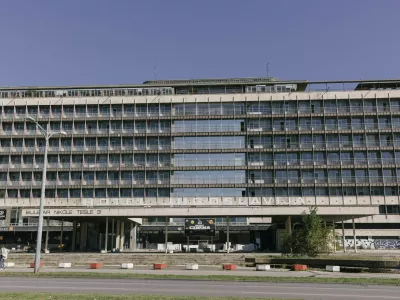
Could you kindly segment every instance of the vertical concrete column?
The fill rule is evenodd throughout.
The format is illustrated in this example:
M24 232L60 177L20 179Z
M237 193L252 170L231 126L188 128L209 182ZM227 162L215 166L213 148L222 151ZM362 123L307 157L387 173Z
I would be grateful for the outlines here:
M292 225L291 216L288 216L285 222L285 229L290 236L292 233ZM291 246L290 252L292 253L292 248Z
M115 246L117 249L121 249L119 248L120 246L120 239L121 241L120 232L120 220L117 220L116 225L116 233Z
M190 245L189 236L187 236L187 245L186 252L190 252Z
M292 227L291 216L288 216L285 222L285 228L288 232L290 235L292 232Z
M50 218L48 217L46 221L46 235L45 246L44 250L47 251L48 249L49 232L50 222Z
M342 220L342 236L343 250L345 254L346 252L346 247L345 240L346 242L345 235L344 223Z
M72 239L72 244L71 249L73 253L75 251L76 243L76 235L77 227L77 223L74 219L73 224Z
M168 217L165 217L165 253L168 253L168 246L167 248L168 244Z
M20 208L18 211L18 223L21 227L23 224L23 217L22 212L24 211Z
M226 218L226 224L227 228L226 226L227 234L227 253L231 252L230 251L230 237L229 235L230 219L228 215Z
M123 249L124 249L125 239L125 222L123 221L121 221L120 230L120 247L118 248Z
M335 253L336 251L336 234L335 225L335 221L332 221L332 227L333 233L332 231L333 237L333 249Z
M137 237L136 232L137 234L137 228L136 223L131 222L130 229L130 251L135 251L136 249L136 243Z
M115 239L114 240L115 236L115 221L113 217L112 222L111 238L111 250L115 248L114 247L115 243L114 245Z
M87 247L87 222L82 222L81 226L80 243L80 250L82 251L86 251Z
M357 253L357 245L356 236L355 225L354 216L352 219L353 231L354 247L355 253Z
M63 224L64 224L63 218L61 221L61 225L60 240L60 251L62 250L63 238L63 234L64 228Z
M105 236L105 244L104 249L106 252L107 254L108 242L108 217L106 217L106 221Z

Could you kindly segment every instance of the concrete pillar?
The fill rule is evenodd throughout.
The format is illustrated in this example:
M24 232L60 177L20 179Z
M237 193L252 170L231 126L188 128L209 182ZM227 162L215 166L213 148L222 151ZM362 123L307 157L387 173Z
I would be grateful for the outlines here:
M342 220L342 237L343 249L344 253L346 253L346 249L345 238L345 234L344 223Z
M190 252L190 248L189 250L190 246L189 236L187 236L187 245L186 252Z
M357 249L356 234L355 227L354 216L352 219L353 231L354 247L355 253L357 253Z
M122 221L118 220L117 219L116 226L116 231L115 248L117 249L121 249L119 248L120 246L120 239L121 241L120 232L120 225L121 227L120 222Z
M333 237L333 249L335 253L336 251L336 236L335 225L335 221L332 221L332 229L333 233L332 231Z
M292 232L292 227L291 216L288 216L285 222L285 228L288 232L290 235Z
M64 228L63 223L64 225L63 218L61 221L61 225L60 240L60 251L62 250L63 238L63 234Z
M48 249L49 233L50 222L50 218L48 217L46 221L46 234L45 246L44 248L46 252Z
M102 239L102 233L99 233L98 247L100 250L100 251L103 249L102 245L103 247L102 242L103 242Z
M72 245L71 249L73 253L75 251L76 243L76 235L77 227L77 223L74 219L73 224L72 240Z
M165 253L168 253L168 246L167 248L168 244L168 217L165 217Z
M130 241L129 246L130 251L135 251L137 247L136 248L137 234L137 228L136 223L131 222L130 229Z
M112 222L111 237L111 250L114 249L115 241L115 221L113 217Z
M105 237L105 244L104 249L106 252L107 254L108 242L108 217L106 217L106 222Z
M18 225L22 226L23 224L23 213L22 215L23 210L21 209L22 208L18 209Z
M121 221L120 234L120 247L118 248L123 249L124 249L125 239L125 222L123 221Z
M227 228L226 226L227 232L227 253L231 252L230 251L230 243L229 228L229 224L230 226L229 222L230 220L228 215L226 218L226 224Z
M82 251L86 251L87 247L87 231L88 225L87 227L87 222L82 222L80 232L81 230L80 239L80 250Z

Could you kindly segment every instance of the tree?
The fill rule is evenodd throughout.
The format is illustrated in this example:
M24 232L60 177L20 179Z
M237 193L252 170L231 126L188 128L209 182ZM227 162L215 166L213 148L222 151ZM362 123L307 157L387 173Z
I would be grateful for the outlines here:
M317 213L317 207L310 208L309 213L303 212L301 216L301 220L299 223L295 223L291 231L285 232L283 239L283 249L285 254L290 254L314 257L320 254L329 252L332 247L333 239L332 232L332 228L326 226L321 217Z

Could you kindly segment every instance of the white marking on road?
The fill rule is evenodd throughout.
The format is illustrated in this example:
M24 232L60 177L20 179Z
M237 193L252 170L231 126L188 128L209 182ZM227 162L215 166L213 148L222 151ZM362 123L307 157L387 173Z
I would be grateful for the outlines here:
M338 294L327 294L307 293L294 293L272 292L268 292L268 296L271 295L276 295L297 296L313 296L334 297L347 297L363 299L363 298L390 299L399 299L399 296L386 296L378 295L374 296L368 295L358 295ZM260 292L242 292L242 294L263 294Z
M299 285L297 286L266 282L266 285L248 285L244 282L225 282L228 284L213 284L217 282L206 283L203 281L185 281L193 284L197 287L223 287L225 288L229 285L233 285L237 286L238 284L243 283L240 287L243 288L259 288L278 289L282 288L293 289L309 289L311 288L317 290L334 290L335 292L339 290L364 290L380 292L386 292L388 288L395 286L385 286L385 288L371 288L367 286L359 285L355 285L351 287L335 286L328 287L314 286L321 283L312 283L308 286L303 286ZM182 282L175 282L167 280L166 281L149 279L142 279L136 280L122 279L129 281L124 282L118 282L117 279L100 279L92 281L82 280L70 281L59 278L53 278L56 279L64 284L80 284L85 285L89 284L98 285L102 285L105 283L112 283L112 285L131 285L129 286L137 285L141 286L146 285L165 286L170 287L175 285L178 286L182 286ZM33 278L31 279L18 280L19 285L22 282L29 284L34 284L34 281L39 282L48 282L48 279L40 278ZM0 279L0 282L4 283L15 284L16 280L4 280Z

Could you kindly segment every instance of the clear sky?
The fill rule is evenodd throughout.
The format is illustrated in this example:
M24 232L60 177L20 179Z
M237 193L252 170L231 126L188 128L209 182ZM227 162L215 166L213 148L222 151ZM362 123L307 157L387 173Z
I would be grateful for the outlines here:
M157 79L169 79L266 76L265 63L270 61L270 75L283 79L303 79L316 80L400 78L400 35L400 0L243 0L17 0L0 0L0 86L139 83L154 78L153 70L156 65Z

